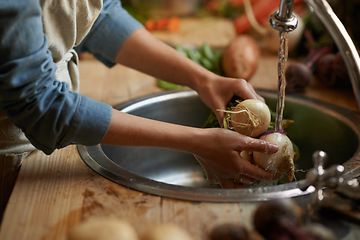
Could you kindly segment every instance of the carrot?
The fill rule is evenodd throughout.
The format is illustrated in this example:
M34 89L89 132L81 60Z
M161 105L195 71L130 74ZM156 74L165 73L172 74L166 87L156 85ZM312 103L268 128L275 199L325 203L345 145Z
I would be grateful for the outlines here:
M156 24L155 20L151 19L147 19L149 20L146 20L145 25L144 23L145 28L149 31L154 31L156 28Z
M180 28L180 20L178 17L174 16L173 17L165 18L161 18L157 20L151 19L146 20L145 25L144 23L145 28L149 31L164 31L175 32L179 30Z
M274 11L275 10L279 8L280 2L279 0L260 0L255 2L252 6L252 9L255 17L258 22L263 23ZM243 14L239 16L234 20L234 23L237 34L241 34L247 31L251 26L251 24L246 14ZM294 6L298 4L303 2L303 0L295 0L294 2Z
M168 20L166 29L171 32L175 32L179 30L180 28L180 20L179 18L174 16L175 17L170 17Z
M161 31L166 30L167 25L168 23L168 19L166 18L160 18L156 23L156 30Z

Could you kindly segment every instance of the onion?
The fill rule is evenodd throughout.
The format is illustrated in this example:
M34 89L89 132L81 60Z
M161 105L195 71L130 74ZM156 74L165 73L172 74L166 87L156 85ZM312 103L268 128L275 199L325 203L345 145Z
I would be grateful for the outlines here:
M253 155L254 162L259 166L266 170L271 172L275 174L287 174L287 182L291 182L294 177L294 152L293 145L290 139L286 135L281 132L267 132L260 137L262 140L270 142L278 145L279 149L276 153L270 155L268 154L258 152L254 152Z
M163 223L153 227L151 230L146 233L142 239L143 240L192 240L192 238L187 231L174 224L167 223Z
M252 137L257 137L263 133L267 130L270 124L271 118L271 113L267 105L263 102L259 100L255 99L248 99L241 102L230 111L231 114L228 120L232 126L235 131L244 135Z
M137 240L139 239L135 230L127 221L119 220L121 219L103 217L103 218L90 219L90 220L81 223L75 226L69 233L68 240L104 240L102 239L111 240L117 240L122 239L133 240Z

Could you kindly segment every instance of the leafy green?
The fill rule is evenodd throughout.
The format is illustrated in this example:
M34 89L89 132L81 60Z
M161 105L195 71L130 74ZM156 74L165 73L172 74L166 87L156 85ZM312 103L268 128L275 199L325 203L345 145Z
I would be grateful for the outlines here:
M221 62L222 52L216 51L210 47L208 43L204 43L199 47L184 47L180 45L175 46L175 50L176 50L180 53L208 70L220 75L222 74ZM185 87L177 84L170 83L166 81L158 79L156 84L161 88L168 90L174 90L179 89Z

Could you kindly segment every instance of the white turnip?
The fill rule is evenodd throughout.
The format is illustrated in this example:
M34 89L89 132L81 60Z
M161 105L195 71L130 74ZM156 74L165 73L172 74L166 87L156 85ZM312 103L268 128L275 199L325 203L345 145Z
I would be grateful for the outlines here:
M271 132L269 131L261 136L260 139L273 143L278 145L279 149L276 153L270 155L268 154L258 152L254 152L253 155L254 162L259 166L266 170L271 172L275 174L287 174L286 182L291 182L294 177L294 152L293 145L290 139L286 135L281 132L275 131Z
M270 124L271 120L271 113L267 105L263 102L259 100L253 99L248 99L241 102L229 111L230 115L227 120L233 129L237 132L247 136L253 137L257 137L263 133L267 130Z
M69 231L68 240L104 240L102 239L111 240L117 240L121 239L132 240L139 240L138 236L135 230L131 224L124 220L119 219L112 217L102 217L98 218L94 218L78 224L74 228Z
M169 223L163 223L154 226L143 236L142 240L191 240L193 239L187 231L180 227L176 225Z

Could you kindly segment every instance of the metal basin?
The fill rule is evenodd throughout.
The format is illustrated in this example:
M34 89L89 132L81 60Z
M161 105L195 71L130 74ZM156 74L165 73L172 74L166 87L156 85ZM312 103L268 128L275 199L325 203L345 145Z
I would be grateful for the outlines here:
M124 186L143 192L172 198L197 201L220 202L260 201L272 199L305 196L313 192L313 187L304 192L297 188L306 174L302 172L296 172L297 182L275 186L257 187L242 189L222 189L211 185L205 180L203 170L191 154L166 149L145 147L133 147L102 145L92 146L83 146L79 145L78 149L81 156L88 166L101 175ZM287 129L288 135L299 147L301 156L296 167L305 171L313 167L312 155L315 150L322 150L327 152L330 158L328 165L341 164L346 168L346 175L352 177L360 173L360 114L331 104L299 96L287 96L285 108L284 117L295 121L294 125ZM120 110L135 115L167 122L197 127L201 127L211 111L201 102L197 94L192 91L178 91L161 93L140 98L127 102L115 107ZM265 99L270 108L274 110L276 105L276 93L271 91L257 90Z

